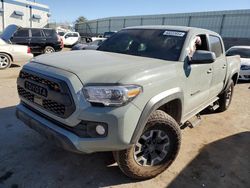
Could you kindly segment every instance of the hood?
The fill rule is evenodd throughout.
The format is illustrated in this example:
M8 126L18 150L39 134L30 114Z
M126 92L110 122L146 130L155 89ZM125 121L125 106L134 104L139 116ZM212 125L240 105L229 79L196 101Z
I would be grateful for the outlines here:
M77 43L79 44L74 45L71 50L80 50L86 47L87 46L89 45L85 44Z
M250 66L250 58L241 58L241 65L246 65Z
M13 35L17 30L19 27L19 26L13 24L8 26L7 26L1 35L1 37L5 42L6 40L6 42L10 40Z
M162 66L166 66L166 64L176 64L176 62L168 62L163 60L141 57L134 56L115 53L105 52L93 50L84 50L82 51L74 51L54 53L46 55L42 55L37 57L33 60L34 62L57 68L62 69L75 74L84 84L93 83L118 83L122 80L123 83L127 81L131 81L131 78L138 78L134 75L146 76L148 74L152 73L152 70L157 69L161 69ZM136 83L136 80L133 80L133 83Z

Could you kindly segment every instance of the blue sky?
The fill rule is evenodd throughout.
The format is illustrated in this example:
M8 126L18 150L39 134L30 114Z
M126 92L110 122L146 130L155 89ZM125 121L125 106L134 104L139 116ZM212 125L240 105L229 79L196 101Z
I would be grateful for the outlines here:
M103 1L91 0L88 1L84 0L35 0L39 3L43 3L49 5L52 14L51 21L62 22L66 21L71 22L75 20L80 16L85 16L88 20L94 19L115 16L137 15L154 14L180 13L185 12L192 12L207 11L220 10L243 9L250 9L250 0L238 0L234 1L224 0L122 0L101 0Z

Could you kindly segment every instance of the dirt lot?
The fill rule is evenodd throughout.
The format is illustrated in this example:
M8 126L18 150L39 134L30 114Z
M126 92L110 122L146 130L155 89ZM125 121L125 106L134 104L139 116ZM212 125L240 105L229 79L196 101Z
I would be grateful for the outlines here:
M87 155L81 155L70 153L58 148L16 119L15 114L15 106L19 102L16 90L16 78L21 67L14 67L0 72L0 178L0 188L43 188L72 187L76 188L85 187L174 187L198 187L243 188L250 187L250 83L241 83L236 86L233 101L230 109L226 112L218 114L206 114L202 115L202 121L200 125L192 129L188 128L183 130L183 134L181 150L176 160L169 169L157 177L151 180L138 182L125 177L113 161L111 153L102 153Z

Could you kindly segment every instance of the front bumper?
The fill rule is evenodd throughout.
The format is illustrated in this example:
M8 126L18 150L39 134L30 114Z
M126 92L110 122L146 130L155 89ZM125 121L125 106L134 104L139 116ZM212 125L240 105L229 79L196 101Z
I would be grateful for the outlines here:
M130 142L128 142L131 138L132 134L134 130L131 126L126 123L128 123L127 119L131 120L131 114L127 117L123 117L119 118L118 116L107 114L107 124L109 125L107 137L101 138L84 138L80 137L68 130L60 126L46 118L38 114L34 111L28 108L21 103L17 107L16 114L18 119L22 121L28 126L38 132L46 138L53 142L57 145L69 151L80 153L90 153L104 151L109 151L122 150L130 147ZM131 113L141 113L136 107L132 107ZM106 114L102 114L103 118Z

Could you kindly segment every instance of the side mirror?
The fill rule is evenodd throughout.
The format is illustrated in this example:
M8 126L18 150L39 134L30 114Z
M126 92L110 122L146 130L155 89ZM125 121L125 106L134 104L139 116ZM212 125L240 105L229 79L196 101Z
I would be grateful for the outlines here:
M216 56L214 52L207 51L201 50L197 50L193 55L191 62L193 64L203 64L212 63L216 60Z

